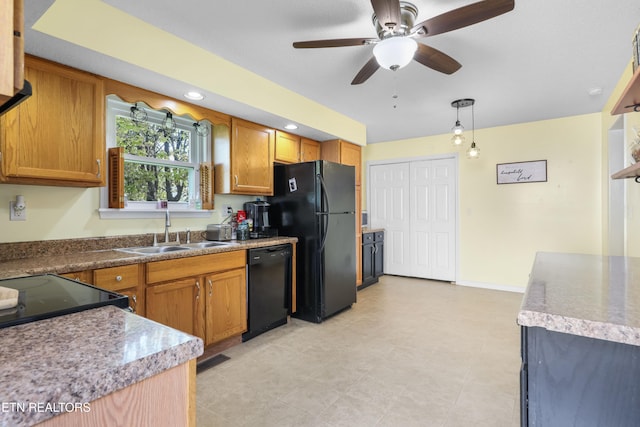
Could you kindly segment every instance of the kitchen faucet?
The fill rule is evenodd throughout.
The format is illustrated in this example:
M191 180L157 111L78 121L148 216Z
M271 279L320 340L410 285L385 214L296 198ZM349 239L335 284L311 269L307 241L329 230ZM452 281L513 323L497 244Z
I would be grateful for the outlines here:
M169 210L167 209L165 213L165 243L168 243L169 241L169 227L171 226Z

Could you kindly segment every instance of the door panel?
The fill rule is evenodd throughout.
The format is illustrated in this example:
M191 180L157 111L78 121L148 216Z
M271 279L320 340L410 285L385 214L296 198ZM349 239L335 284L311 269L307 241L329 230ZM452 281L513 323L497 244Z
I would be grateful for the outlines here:
M385 256L385 273L450 281L455 280L456 262L456 183L457 175L455 158L415 161L371 166L369 171L370 179L370 210L371 226L384 228L387 232L387 238Z

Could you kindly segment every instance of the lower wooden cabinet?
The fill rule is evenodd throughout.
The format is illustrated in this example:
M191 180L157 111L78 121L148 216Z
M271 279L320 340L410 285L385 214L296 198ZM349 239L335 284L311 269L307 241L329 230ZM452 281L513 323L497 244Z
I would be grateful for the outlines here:
M207 346L243 333L247 328L246 275L246 250L146 263L147 282L146 295L146 317L174 328L202 338Z
M247 302L245 268L210 275L206 277L206 303L205 316L206 320L205 337L205 345L209 345L233 336L239 335L247 330Z
M129 300L129 306L134 313L145 316L145 298L143 268L140 264L128 265L93 270L91 283L101 288L128 296Z
M165 283L147 287L146 292L146 317L150 319L179 330L203 338L202 329L203 303L202 287L199 278L186 278Z

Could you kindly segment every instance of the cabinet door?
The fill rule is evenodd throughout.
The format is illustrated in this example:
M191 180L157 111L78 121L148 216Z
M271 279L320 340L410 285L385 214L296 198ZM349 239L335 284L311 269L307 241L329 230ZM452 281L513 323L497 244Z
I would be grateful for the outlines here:
M129 297L129 306L136 314L144 316L145 312L144 283L144 279L142 265L138 264L127 265L94 270L92 283L98 287L125 295Z
M272 156L274 140L274 131L263 126L237 119L232 119L231 164L231 193L262 195L273 195L273 163Z
M295 135L280 131L276 131L275 140L275 152L274 159L276 162L287 163L296 163L299 161L300 143L300 136Z
M320 146L320 142L316 141L305 138L301 138L300 143L300 161L305 162L317 160L321 159Z
M18 106L0 117L0 147L2 151L2 181L13 183L90 187L104 185L104 170L105 144L103 127L104 121L104 93L102 80L93 75L29 56L25 68L25 77L33 86L33 95Z
M247 330L246 282L244 268L208 275L206 279L206 331L205 346L233 336L239 335Z
M193 278L188 278L146 287L146 317L150 319L179 330L199 337L204 338L203 327L203 290L199 279Z
M355 167L355 185L360 187L361 183L361 147L353 144L342 141L340 148L341 152L341 163L347 165L351 165Z
M375 249L373 244L362 244L362 284L365 285L375 282L374 265L374 253Z
M377 242L373 244L374 248L374 266L373 275L377 278L383 275L384 255L384 246L383 242Z
M64 277L80 282L88 284L93 284L93 275L91 270L85 270L83 271L71 272L67 273L59 274L60 276Z

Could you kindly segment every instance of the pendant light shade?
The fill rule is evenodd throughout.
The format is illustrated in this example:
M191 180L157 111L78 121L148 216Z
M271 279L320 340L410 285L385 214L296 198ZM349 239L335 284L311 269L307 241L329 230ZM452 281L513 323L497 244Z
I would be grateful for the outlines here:
M399 36L395 36L383 40L374 46L373 53L378 63L381 67L395 71L396 70L404 67L410 63L414 56L418 46L416 41L412 38Z
M131 119L135 122L143 122L147 121L148 117L148 116L145 109L140 107L139 108L137 102L135 105L130 108L130 115Z
M173 118L172 113L168 112L166 114L166 118L164 119L162 124L165 129L170 130L174 130L176 127L176 123L174 119Z
M463 133L464 129L459 120L457 120L453 128L452 126L452 131L454 134L455 135L460 135Z
M480 153L480 149L477 147L475 142L472 142L472 143L468 150L467 151L467 158L471 159L475 159L479 157Z
M459 134L454 134L452 138L451 139L452 144L455 146L459 146L465 143L465 138L463 134L461 133Z

